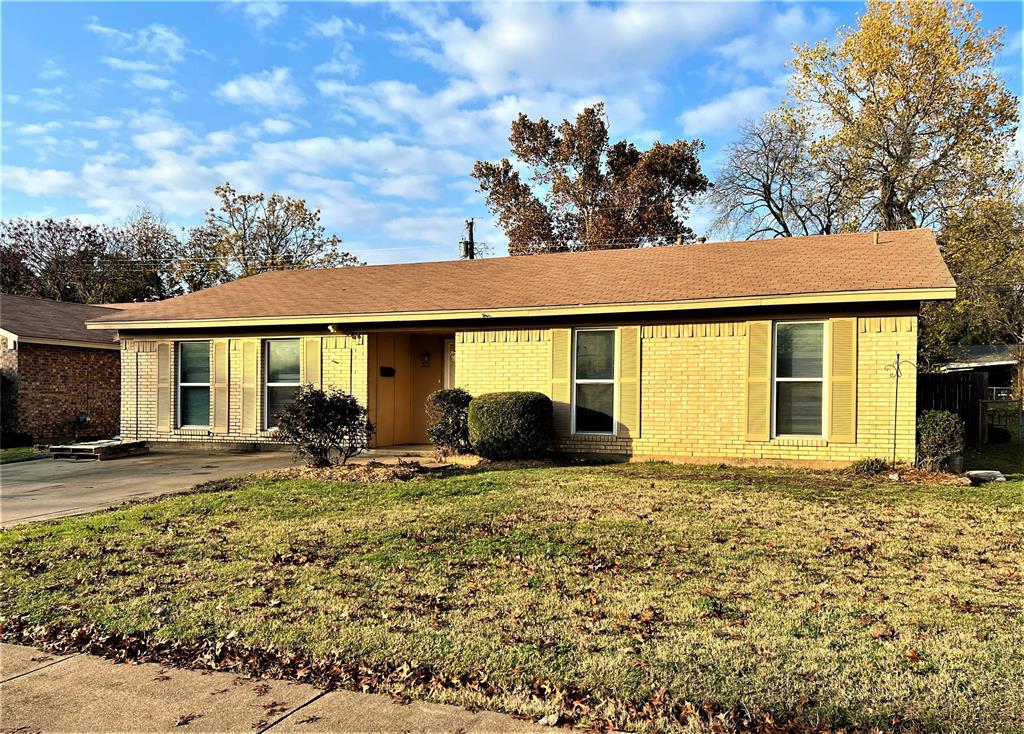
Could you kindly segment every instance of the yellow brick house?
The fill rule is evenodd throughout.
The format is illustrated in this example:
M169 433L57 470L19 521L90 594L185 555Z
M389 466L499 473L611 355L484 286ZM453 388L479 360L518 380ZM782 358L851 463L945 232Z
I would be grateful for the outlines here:
M335 269L270 272L98 319L89 327L119 330L122 356L121 435L157 443L230 444L257 447L273 442L274 415L301 384L344 388L368 406L378 447L426 442L425 396L443 386L462 386L474 395L503 390L536 390L551 396L555 409L557 449L566 452L685 460L776 461L836 464L891 454L894 435L899 458L915 458L914 370L904 370L897 407L891 366L898 359L915 361L920 303L955 297L955 284L928 229L915 230Z

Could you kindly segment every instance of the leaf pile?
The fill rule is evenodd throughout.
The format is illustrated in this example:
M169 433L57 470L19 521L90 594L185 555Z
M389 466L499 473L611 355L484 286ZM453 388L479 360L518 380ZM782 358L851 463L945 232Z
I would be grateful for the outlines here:
M268 472L261 475L268 478L344 482L404 482L423 478L430 471L416 462L399 462L395 464L387 464L375 461L371 461L364 464L348 464L323 467L295 466Z
M489 681L485 670L458 675L439 673L428 666L407 662L397 666L377 665L337 659L324 661L311 660L299 652L252 648L212 639L190 644L139 635L106 632L95 625L71 629L55 625L29 625L22 617L0 617L0 638L9 643L37 646L55 653L88 653L120 662L146 662L191 669L232 672L251 677L270 677L302 682L329 690L342 689L373 693L390 693L404 703L410 698L400 692L466 688L491 699L510 692ZM544 716L539 722L551 726L571 726L587 721L586 731L607 732L618 728L615 718L592 714L602 711L621 711L626 721L677 723L699 734L882 734L882 729L850 727L822 728L801 719L781 720L761 710L724 709L673 701L664 687L654 692L642 705L601 699L572 685L560 685L543 678L532 681L526 694L557 712ZM651 608L635 616L637 622L646 626L660 617L661 611ZM914 721L893 722L893 730L911 734L921 730ZM183 727L199 716L192 714L181 718L176 725ZM274 702L263 707L271 713L278 712Z

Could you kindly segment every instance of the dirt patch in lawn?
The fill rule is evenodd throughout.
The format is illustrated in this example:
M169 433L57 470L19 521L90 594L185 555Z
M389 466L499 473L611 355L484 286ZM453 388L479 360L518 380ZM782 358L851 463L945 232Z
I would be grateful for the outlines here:
M341 482L401 482L421 479L432 471L415 462L406 462L400 461L396 464L388 464L372 461L364 464L349 464L320 467L297 466L261 473L261 477L273 479L296 479Z

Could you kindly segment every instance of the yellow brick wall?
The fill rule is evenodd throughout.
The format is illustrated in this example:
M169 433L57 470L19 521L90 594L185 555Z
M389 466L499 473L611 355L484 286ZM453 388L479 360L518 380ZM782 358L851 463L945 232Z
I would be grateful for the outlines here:
M121 380L122 392L121 415L122 437L160 442L273 443L272 432L260 430L256 433L244 432L241 425L241 338L229 338L229 427L228 432L215 434L207 429L187 429L173 428L169 431L158 431L156 416L157 356L156 349L159 339L123 339ZM339 387L354 394L363 406L367 399L367 337L363 335L323 336L321 369L323 387ZM257 392L257 407L261 428L264 424L262 386ZM261 347L257 352L257 374L263 375L263 351ZM172 390L171 416L177 416L177 389ZM177 374L177 348L172 350L172 374Z
M641 344L641 437L631 440L608 436L576 436L560 442L559 448L566 451L610 453L646 457L836 462L891 455L895 382L885 367L900 353L902 360L916 361L917 321L915 316L865 317L858 320L857 443L839 444L820 439L775 439L765 442L747 442L744 437L747 322L681 323L643 326ZM550 332L498 330L482 332L460 332L456 341L457 382L475 395L502 390L536 390L551 395ZM897 437L897 457L913 461L916 381L913 367L903 370Z
M913 363L916 359L917 321L915 316L863 317L858 320L857 441L853 444L837 444L815 439L776 439L765 442L746 442L744 436L747 329L745 321L645 325L641 331L641 435L633 440L602 436L578 436L562 441L558 447L564 451L610 453L637 457L844 462L862 458L891 455L894 381L885 368L897 355ZM456 382L474 395L505 390L532 390L551 394L551 341L549 329L496 329L456 331ZM244 433L240 424L240 340L231 339L229 353L229 432L215 435L206 430L156 430L156 339L126 339L122 343L122 436L154 441L271 442L270 432ZM353 393L365 406L368 398L368 338L364 335L322 337L322 371L324 387L340 387ZM897 453L902 460L914 459L915 370L907 368L902 377ZM172 416L177 411L172 396Z
M455 345L456 383L474 395L507 390L537 391L550 395L551 371L550 331L546 329L535 330L507 329L509 330L461 331L456 333Z

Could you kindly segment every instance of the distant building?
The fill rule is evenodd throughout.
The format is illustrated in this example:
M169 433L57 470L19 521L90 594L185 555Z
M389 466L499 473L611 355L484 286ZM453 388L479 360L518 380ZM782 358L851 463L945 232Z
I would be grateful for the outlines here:
M6 443L15 434L28 434L15 437L16 442L54 443L76 438L103 438L115 436L119 430L120 378L120 355L116 330L87 330L85 321L109 315L134 304L117 304L98 306L0 294L0 373L3 377L0 411L3 423L3 436Z
M1019 367L1020 347L1012 345L970 345L961 349L952 362L939 366L941 372L962 372L966 371L988 374L988 399L1008 399L1012 396L1013 381Z

